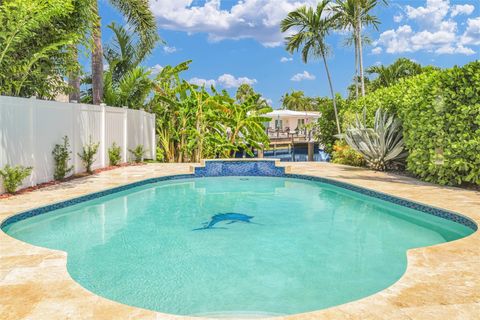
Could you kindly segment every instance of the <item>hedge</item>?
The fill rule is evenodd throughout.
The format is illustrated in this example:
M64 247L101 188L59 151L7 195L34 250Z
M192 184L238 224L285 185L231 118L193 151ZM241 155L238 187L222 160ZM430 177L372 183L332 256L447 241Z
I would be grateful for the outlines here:
M441 184L458 185L464 183L469 183L480 185L480 60L463 66L440 71L432 71L410 78L402 80L396 85L378 90L362 98L358 102L352 101L343 110L344 123L349 121L353 116L355 112L360 112L366 107L369 120L373 122L374 111L380 107L399 116L403 123L405 141L409 154L407 161L407 170L424 180Z

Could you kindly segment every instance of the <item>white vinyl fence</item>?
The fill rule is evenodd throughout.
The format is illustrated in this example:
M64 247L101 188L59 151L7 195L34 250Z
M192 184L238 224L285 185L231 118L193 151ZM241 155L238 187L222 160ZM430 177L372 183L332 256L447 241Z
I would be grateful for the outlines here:
M85 171L80 158L77 154L81 153L83 145L89 142L90 136L94 143L99 142L100 146L92 169L106 167L109 163L107 150L114 142L121 147L123 163L131 159L131 155L128 150L142 144L147 151L145 159L155 159L156 155L155 130L155 116L142 110L134 110L122 108L50 101L0 96L0 169L7 164L12 165L32 166L33 170L31 176L25 180L24 187L31 186L53 180L54 164L52 153L55 144L61 144L63 136L68 136L72 152L70 164L74 166L73 174ZM0 193L4 192L0 182Z

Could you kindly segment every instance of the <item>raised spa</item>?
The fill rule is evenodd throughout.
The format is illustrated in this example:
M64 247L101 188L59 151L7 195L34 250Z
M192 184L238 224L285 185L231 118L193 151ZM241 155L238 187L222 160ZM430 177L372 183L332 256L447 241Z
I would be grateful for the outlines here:
M286 175L278 177L245 176L241 177L195 177L151 182L71 205L67 205L30 217L24 216L4 223L3 230L15 238L40 246L68 252L68 271L77 282L98 295L130 305L180 315L266 314L292 314L322 309L365 297L386 288L398 280L406 270L408 249L433 245L462 238L474 232L475 227L461 217L456 221L420 211L324 182L293 178Z

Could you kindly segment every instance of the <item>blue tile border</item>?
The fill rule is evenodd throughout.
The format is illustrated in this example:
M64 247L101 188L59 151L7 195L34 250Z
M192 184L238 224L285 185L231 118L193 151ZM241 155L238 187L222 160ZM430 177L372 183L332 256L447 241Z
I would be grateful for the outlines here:
M195 168L195 177L207 177L230 176L264 176L283 177L285 174L285 167L277 167L275 161L269 160L247 161L205 161L205 166Z
M326 178L295 174L287 174L284 167L276 167L276 163L273 161L260 160L256 161L242 161L205 161L205 167L196 167L194 174L173 175L148 179L83 196L19 213L8 218L0 224L0 229L19 221L48 212L116 193L137 187L162 181L196 178L230 176L261 176L290 178L320 182L336 186L368 196L379 199L429 214L461 224L475 231L478 229L477 224L469 218L460 214L446 210L429 206L409 200L404 199L350 184Z

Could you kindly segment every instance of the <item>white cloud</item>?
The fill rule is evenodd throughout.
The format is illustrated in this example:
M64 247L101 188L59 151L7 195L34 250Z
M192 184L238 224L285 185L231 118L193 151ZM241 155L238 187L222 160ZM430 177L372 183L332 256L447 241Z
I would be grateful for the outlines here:
M449 45L445 45L447 46L441 47L435 50L435 53L440 54L458 54L471 55L475 54L475 50L474 52L471 48L465 47L462 45L458 45L457 47L453 47Z
M255 79L251 79L247 77L240 77L238 78L230 74L224 74L215 79L204 79L195 77L190 79L189 82L196 85L209 87L213 85L214 86L218 85L226 88L238 88L241 84L245 84L254 85L258 81Z
M468 19L467 23L467 27L464 33L461 38L461 43L465 45L480 45L480 17L479 17L472 19Z
M476 8L472 5L467 4L463 5L456 5L452 7L451 12L451 17L454 17L458 15L468 15L472 14L475 9Z
M163 67L161 65L158 64L154 65L154 66L150 68L151 72L152 75L156 75L160 73L163 69Z
M216 85L216 81L212 79L209 80L195 77L189 80L189 83L196 85L201 86L209 87L213 85L214 86Z
M166 54L169 54L174 53L178 51L176 47L172 46L173 47L168 46L164 46L163 49Z
M242 84L247 84L252 85L258 82L256 81L258 80L245 77L243 77L237 78L230 74L223 74L217 80L219 84L220 85L226 88L234 88L238 87Z
M316 79L315 75L310 74L308 71L304 71L303 73L298 73L294 75L291 79L291 81L295 81L297 82L305 80L314 80Z
M383 50L381 47L377 47L373 48L371 52L375 55L380 54L384 51Z
M318 0L245 0L239 1L228 10L221 9L221 0L207 0L203 3L199 4L192 0L157 0L150 1L150 5L158 21L159 27L164 29L184 31L189 33L200 32L206 32L211 41L220 41L224 39L241 39L250 38L258 41L267 47L280 46L283 42L283 36L280 31L279 25L281 20L291 11L302 5L316 5Z
M291 57L282 57L280 60L280 62L284 63L293 61L293 58Z
M393 18L394 22L399 23L403 20L404 17L403 14L400 13L400 14L394 16Z
M432 27L437 25L446 17L448 13L450 8L449 4L449 0L427 0L425 8L421 6L416 8L406 5L406 14L409 19L414 20L424 25Z
M381 49L388 53L395 54L409 52L425 51L440 54L459 54L470 55L475 53L475 50L466 45L476 45L480 44L480 19L478 22L478 28L476 19L468 19L467 27L463 35L459 30L457 21L448 16L448 12L452 12L451 16L457 15L461 12L465 14L472 9L462 6L455 6L451 7L449 0L427 0L425 6L414 7L407 5L405 8L406 18L416 23L416 25L404 24L395 29L384 31L374 43L376 47L372 51L373 54L382 52Z

